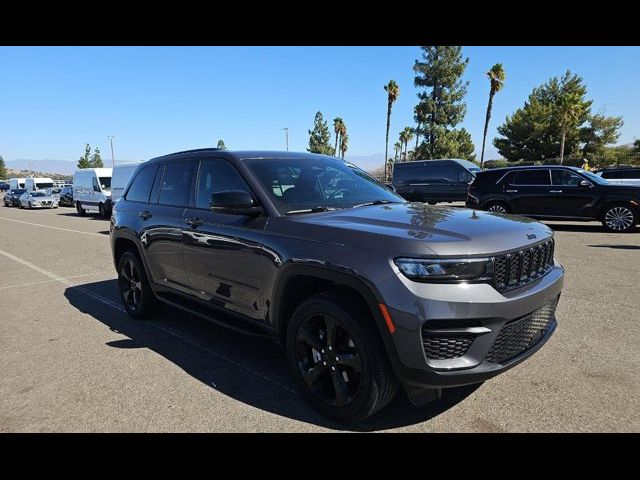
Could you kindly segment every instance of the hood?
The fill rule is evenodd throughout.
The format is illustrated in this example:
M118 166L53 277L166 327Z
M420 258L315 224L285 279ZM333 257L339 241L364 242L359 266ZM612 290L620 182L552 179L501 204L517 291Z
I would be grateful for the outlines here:
M346 244L368 249L385 249L393 251L393 256L410 254L443 256L495 254L524 247L541 241L552 236L552 230L540 222L524 217L496 214L483 211L445 206L431 206L420 203L405 203L363 207L327 212L286 217L293 233L314 239Z

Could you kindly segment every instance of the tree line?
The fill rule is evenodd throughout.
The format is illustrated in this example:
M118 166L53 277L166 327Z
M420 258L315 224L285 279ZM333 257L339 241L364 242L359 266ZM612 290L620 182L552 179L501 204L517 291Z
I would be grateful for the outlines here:
M91 152L91 148L88 142L85 146L84 154L80 156L77 164L77 168L81 169L88 168L102 168L104 167L99 147L95 147L93 154Z
M443 158L461 158L475 161L484 167L486 139L495 96L505 87L506 73L502 63L495 63L486 73L489 85L480 159L476 161L475 148L470 133L461 125L467 112L465 99L470 82L462 80L470 58L462 56L462 46L422 46L420 58L413 64L414 80L418 101L413 110L414 126L406 126L401 129L393 146L393 156L389 155L389 145L393 107L400 94L399 85L392 79L383 87L386 94L385 179L394 162ZM608 147L619 140L620 130L624 123L622 117L610 117L601 112L592 113L593 100L587 99L587 89L581 76L568 71L564 75L552 78L532 91L523 106L507 117L497 129L499 134L492 142L501 156L509 162L524 161L528 162L555 159L562 163L566 157L578 157L593 161L599 159L609 163L606 159L623 153L640 154L640 139L631 150L624 147ZM307 150L311 152L344 157L348 138L343 120L339 116L334 119L335 138L332 146L330 129L321 112L316 112L313 129L309 131L309 146ZM412 150L408 147L416 139Z

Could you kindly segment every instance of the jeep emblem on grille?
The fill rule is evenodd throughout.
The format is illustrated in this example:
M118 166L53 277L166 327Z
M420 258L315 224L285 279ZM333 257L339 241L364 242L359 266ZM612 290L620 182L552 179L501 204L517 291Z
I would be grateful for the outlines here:
M537 238L538 237L534 234L527 234L527 237L529 240Z

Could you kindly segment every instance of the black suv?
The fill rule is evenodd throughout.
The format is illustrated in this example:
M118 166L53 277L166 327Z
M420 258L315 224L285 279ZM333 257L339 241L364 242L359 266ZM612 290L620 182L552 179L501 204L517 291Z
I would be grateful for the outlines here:
M640 186L613 184L602 178L587 171L575 167L553 166L528 166L487 170L478 174L469 187L466 205L470 208L487 210L492 212L520 214L536 218L592 221L596 220L601 221L607 231L628 232L633 230L639 219Z
M306 398L322 412L339 419L353 421L365 418L388 404L401 384L415 404L420 405L438 397L442 388L481 382L527 359L549 339L556 327L555 310L563 283L563 268L554 261L553 231L532 219L502 216L458 208L409 203L358 168L339 159L321 155L287 152L236 152L206 149L173 154L147 161L138 167L112 210L110 238L121 301L131 317L147 317L161 301L232 328L259 332L284 343L293 377Z

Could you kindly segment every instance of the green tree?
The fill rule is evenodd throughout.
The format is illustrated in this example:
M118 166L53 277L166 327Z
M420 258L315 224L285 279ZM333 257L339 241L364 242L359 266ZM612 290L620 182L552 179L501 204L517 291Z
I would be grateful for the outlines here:
M313 130L309 130L308 132L310 136L309 141L309 146L307 151L326 155L333 155L333 148L330 144L330 134L327 122L324 119L322 114L319 110L315 116Z
M342 120L341 118L339 129L340 142L339 143L339 150L342 154L343 150L342 144L347 136L347 129L346 124ZM341 157L344 158L344 155Z
M99 148L96 147L92 156L91 157L90 163L92 168L102 168L104 167Z
M634 141L633 145L633 149L634 153L639 154L640 154L640 139L638 139Z
M408 159L407 151L408 147L408 141L409 143L412 139L414 135L413 130L411 127L406 126L403 130L404 136L404 158L406 162Z
M399 153L402 151L402 143L399 141L394 143L394 147L395 151L394 161L397 161Z
M596 157L602 155L606 146L612 144L616 143L619 138L620 134L619 130L624 124L622 117L606 117L601 114L597 114L590 117L586 126L580 129L580 142L583 144L582 149L582 154L584 158L594 159Z
M5 162L1 154L0 157L0 179L6 179L8 175Z
M414 130L416 139L415 150L416 152L419 145L419 141L421 133L422 126L426 120L426 115L424 111L424 105L420 103L414 107L414 119L417 125Z
M223 140L221 139L219 139L217 143L216 149L226 150L227 149L225 144Z
M85 147L85 149L84 153L79 159L77 166L77 168L82 169L87 168L91 168L91 148L89 144L87 143Z
M416 150L416 156L427 159L451 157L451 140L457 138L457 135L448 135L458 124L462 122L466 113L466 106L464 99L467 90L468 82L463 82L462 77L469 60L462 57L462 46L422 46L422 59L415 62L414 67L414 85L422 91L418 94L420 108L424 117L424 122L420 129L420 134L425 138Z
M501 90L503 86L505 78L505 73L501 63L496 63L487 73L490 83L490 89L485 121L481 154L480 167L483 168L484 162L484 157L486 138L489 122L491 117L491 113L493 101L493 98L497 92Z
M335 143L333 155L336 156L338 155L338 143L343 127L343 123L344 123L341 117L337 117L333 120L333 124L335 136Z
M344 134L341 134L340 148L341 158L343 159L345 158L345 154L348 148L348 135L346 132L346 126Z
M399 87L394 80L390 80L388 84L384 85L384 89L387 93L387 109L386 126L385 149L385 166L384 177L385 181L388 179L387 172L388 150L390 122L392 107L399 95Z
M579 152L580 138L580 127L589 120L592 101L586 99L586 88L581 77L568 71L561 77L554 77L544 84L534 89L523 106L506 119L504 124L497 128L501 136L494 139L493 143L503 157L510 161L523 160L532 161L558 157L560 153L570 156ZM564 149L562 146L564 137Z

